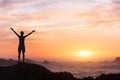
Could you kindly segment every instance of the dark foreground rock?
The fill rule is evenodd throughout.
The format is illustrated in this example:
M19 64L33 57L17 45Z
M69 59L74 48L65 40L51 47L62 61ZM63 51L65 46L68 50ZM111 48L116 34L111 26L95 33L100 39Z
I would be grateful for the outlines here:
M19 63L19 64L7 67L0 67L0 80L78 80L76 79L75 79L71 73L66 72L54 73L39 65L35 64L21 63Z
M67 72L64 72L54 73L45 68L41 66L36 64L20 63L19 64L7 67L0 67L0 80L120 80L120 74L109 74L107 75L103 74L100 76L94 79L95 78L89 77L82 79L78 79L74 78L72 74Z

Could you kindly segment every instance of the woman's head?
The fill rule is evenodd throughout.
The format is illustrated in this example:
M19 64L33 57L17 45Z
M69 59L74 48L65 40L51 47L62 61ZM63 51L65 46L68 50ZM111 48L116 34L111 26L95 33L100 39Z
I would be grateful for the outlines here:
M24 34L24 32L22 31L20 33L22 37Z

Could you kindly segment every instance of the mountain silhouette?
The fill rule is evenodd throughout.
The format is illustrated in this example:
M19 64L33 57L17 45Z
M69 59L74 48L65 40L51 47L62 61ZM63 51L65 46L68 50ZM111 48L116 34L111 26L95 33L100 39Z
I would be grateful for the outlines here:
M113 61L119 63L120 63L120 57L115 57L117 58Z
M0 58L0 65L2 66L6 66L15 65L17 62L17 60L9 59ZM32 63L36 63L36 61L29 59L25 59L25 62Z
M6 59L0 58L0 64L1 66L5 66L12 65L17 63L17 61L12 59Z

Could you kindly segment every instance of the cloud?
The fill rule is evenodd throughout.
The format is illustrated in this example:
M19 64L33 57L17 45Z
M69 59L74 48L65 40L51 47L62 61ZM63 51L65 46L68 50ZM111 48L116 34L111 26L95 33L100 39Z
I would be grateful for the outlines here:
M90 23L92 26L96 26L96 27L102 24L103 25L109 26L107 25L111 26L114 25L119 24L120 20L120 5L119 7L120 3L116 2L118 3L114 2L113 3L109 3L102 5L97 6L91 10L83 13L81 13L78 15L79 19L83 19L87 21L89 25Z
M36 1L30 0L31 1L27 0L6 0L7 1L2 0L0 4L4 8L1 8L6 10L7 7L9 7L8 11L4 11L5 14L1 14L0 17L0 26L8 27L13 26L17 29L24 29L24 27L26 27L25 29L31 30L29 29L32 28L38 29L38 31L42 31L61 30L71 30L85 27L90 26L109 25L113 25L119 22L119 4L118 2L108 3L100 3L105 1L101 0L83 0L60 0L62 1L56 0L35 0ZM88 7L84 6L87 5L88 5ZM111 0L106 0L109 1ZM76 15L77 13L77 17Z
M0 11L6 11L13 10L18 8L22 8L26 6L31 6L39 2L37 1L39 0L34 1L32 0L2 0L0 3L0 7L1 7Z

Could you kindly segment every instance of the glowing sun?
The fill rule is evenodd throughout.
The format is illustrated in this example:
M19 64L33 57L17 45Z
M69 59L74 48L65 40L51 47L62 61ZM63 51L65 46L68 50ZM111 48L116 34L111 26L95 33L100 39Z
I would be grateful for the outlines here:
M87 51L80 51L82 52L78 52L78 55L85 57L87 57L91 55L91 52Z

